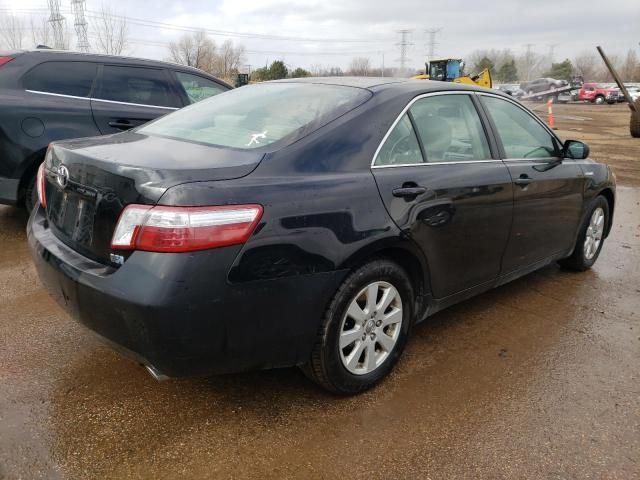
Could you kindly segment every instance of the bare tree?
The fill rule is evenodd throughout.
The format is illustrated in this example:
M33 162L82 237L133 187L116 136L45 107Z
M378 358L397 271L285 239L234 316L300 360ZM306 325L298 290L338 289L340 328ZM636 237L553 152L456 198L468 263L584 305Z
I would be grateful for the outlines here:
M192 34L185 34L177 41L173 41L169 43L169 59L174 62L180 64L194 67L211 72L214 66L216 51L216 45L207 35L203 30Z
M21 49L23 45L24 35L24 20L18 16L5 14L5 15L0 16L0 38L7 47L11 49Z
M521 80L530 80L539 77L546 58L530 49L527 49L525 52L515 58L517 70L520 74Z
M122 15L116 14L108 7L103 5L101 10L92 28L96 36L96 47L102 53L113 55L119 55L126 51L128 44L128 25L127 18Z
M591 81L595 80L599 69L599 58L593 53L586 51L574 56L573 62L574 68L576 72L583 77L585 81Z
M369 58L363 57L356 57L351 61L348 73L355 76L366 76L370 74L371 70L371 63Z
M244 61L244 56L245 48L241 45L235 46L231 40L226 40L219 48L215 56L214 68L212 73L222 77L228 77L238 70Z

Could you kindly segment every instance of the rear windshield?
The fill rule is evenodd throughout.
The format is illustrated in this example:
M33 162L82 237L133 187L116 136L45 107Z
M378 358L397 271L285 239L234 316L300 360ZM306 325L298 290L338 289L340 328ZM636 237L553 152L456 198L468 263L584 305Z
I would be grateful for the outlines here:
M241 87L215 96L166 116L137 130L142 133L219 146L246 149L262 148L287 137L293 140L309 133L366 101L372 94L367 90L352 87L299 83L266 83Z

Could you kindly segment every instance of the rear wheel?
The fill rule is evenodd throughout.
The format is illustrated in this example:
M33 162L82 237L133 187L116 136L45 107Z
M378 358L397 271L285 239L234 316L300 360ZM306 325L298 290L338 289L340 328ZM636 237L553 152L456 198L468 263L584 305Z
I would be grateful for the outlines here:
M390 372L400 356L407 341L413 317L414 294L409 278L402 268L393 262L386 260L377 260L364 265L348 276L334 297L323 319L310 360L303 368L307 376L326 389L339 394L354 394L370 388L380 381Z
M572 270L580 271L584 271L592 267L596 261L601 251L609 218L609 205L606 199L599 195L593 202L589 213L581 227L573 252L571 256L559 262L562 266Z
M631 112L630 125L630 133L632 137L636 138L640 138L640 98L635 101L635 109L637 110Z

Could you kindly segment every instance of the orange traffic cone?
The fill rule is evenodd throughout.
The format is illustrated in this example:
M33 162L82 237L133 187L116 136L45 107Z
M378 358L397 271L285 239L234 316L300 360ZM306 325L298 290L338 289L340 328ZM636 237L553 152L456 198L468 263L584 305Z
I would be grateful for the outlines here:
M553 99L549 99L547 102L548 112L548 124L551 129L555 129L554 123L553 110L552 112Z

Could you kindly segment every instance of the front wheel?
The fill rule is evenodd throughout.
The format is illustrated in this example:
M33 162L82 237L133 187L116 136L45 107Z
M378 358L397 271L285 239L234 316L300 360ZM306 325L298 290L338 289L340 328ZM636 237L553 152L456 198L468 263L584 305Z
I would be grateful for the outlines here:
M583 223L579 232L574 250L571 256L559 262L562 266L575 271L584 271L592 267L599 255L602 248L609 218L609 205L606 199L599 195L594 201L588 215Z
M338 290L325 314L309 362L302 368L308 377L330 392L341 394L355 394L370 388L380 381L390 372L400 356L408 338L413 317L414 292L410 281L404 270L394 262L382 259L370 262L350 274Z
M594 101L595 104L600 105L604 104L605 100L605 97L600 95L596 97Z

